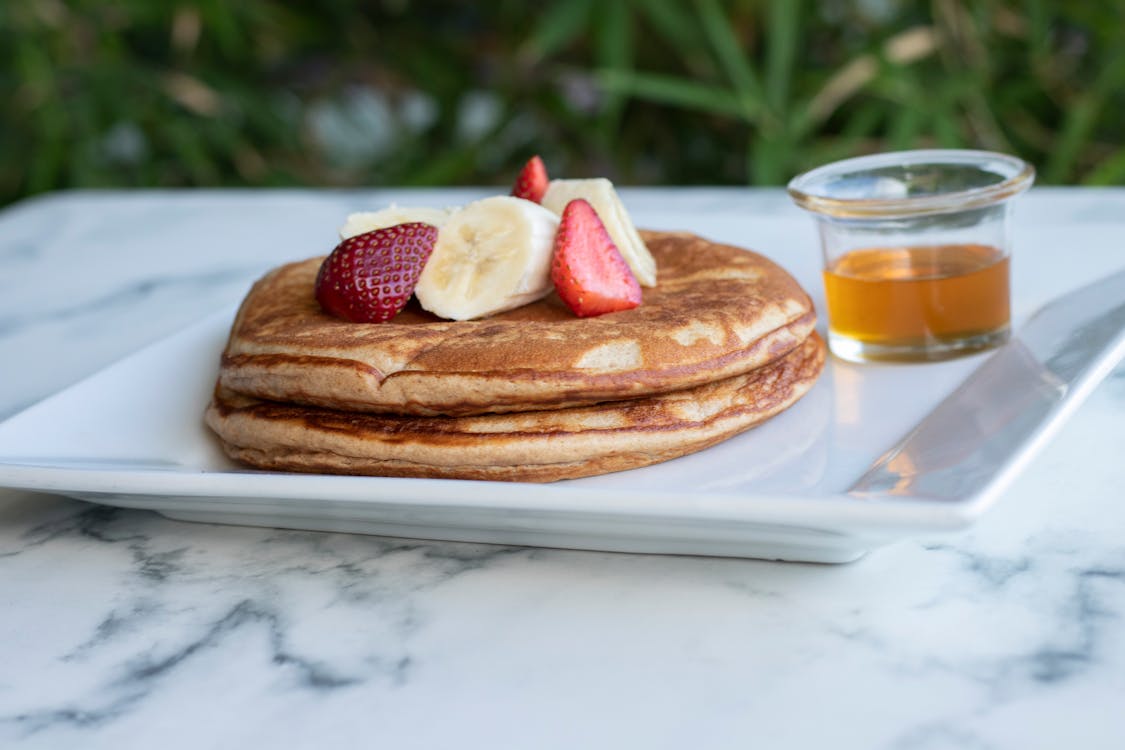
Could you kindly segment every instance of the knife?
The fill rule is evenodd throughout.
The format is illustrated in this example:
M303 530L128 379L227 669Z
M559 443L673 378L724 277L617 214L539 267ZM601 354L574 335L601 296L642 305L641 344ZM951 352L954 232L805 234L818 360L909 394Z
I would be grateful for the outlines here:
M847 492L852 496L871 500L888 497L959 501L994 486L1001 486L1032 459L1070 415L1125 356L1125 269L1060 297L1040 308L1016 334L931 412L903 440L880 457Z

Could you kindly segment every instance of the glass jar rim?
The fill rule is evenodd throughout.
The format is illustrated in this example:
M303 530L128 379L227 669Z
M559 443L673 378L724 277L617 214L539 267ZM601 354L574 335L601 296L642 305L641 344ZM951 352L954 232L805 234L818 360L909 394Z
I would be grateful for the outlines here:
M846 159L818 167L803 173L792 179L787 186L788 193L797 205L812 212L835 218L896 218L944 213L986 207L1014 197L1031 187L1035 176L1034 167L1018 157L989 151L950 149L927 149L889 152ZM830 178L843 178L886 167L909 167L914 165L979 167L980 171L996 174L998 181L988 185L913 196L883 198L865 197L833 197L813 189Z

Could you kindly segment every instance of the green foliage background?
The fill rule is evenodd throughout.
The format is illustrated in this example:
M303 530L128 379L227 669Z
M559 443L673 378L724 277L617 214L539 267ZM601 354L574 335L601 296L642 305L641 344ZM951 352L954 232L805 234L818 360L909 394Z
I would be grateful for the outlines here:
M71 187L506 184L527 155L540 152L557 176L605 175L626 184L781 184L800 170L846 155L923 146L988 148L1019 154L1038 165L1041 183L1125 184L1125 3L1109 0L839 0L567 0L474 2L214 0L5 0L0 6L0 204L43 191Z

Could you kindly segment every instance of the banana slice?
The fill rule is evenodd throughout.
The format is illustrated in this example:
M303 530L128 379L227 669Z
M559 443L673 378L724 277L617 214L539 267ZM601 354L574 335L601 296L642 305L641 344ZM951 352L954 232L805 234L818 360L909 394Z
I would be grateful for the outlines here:
M551 180L542 201L543 206L560 215L571 200L581 198L587 200L595 210L621 254L642 286L652 287L656 286L656 262L639 235L610 181L604 178L589 179Z
M361 212L349 214L339 232L341 240L372 231L404 223L417 222L427 223L440 228L450 214L451 209L424 207L402 207L392 204L391 206L375 212Z
M554 239L560 218L536 203L509 196L496 196L477 201L453 212L439 230L437 242L415 288L415 294L423 308L441 317L454 320L475 319L530 303L549 294L553 288L550 276Z

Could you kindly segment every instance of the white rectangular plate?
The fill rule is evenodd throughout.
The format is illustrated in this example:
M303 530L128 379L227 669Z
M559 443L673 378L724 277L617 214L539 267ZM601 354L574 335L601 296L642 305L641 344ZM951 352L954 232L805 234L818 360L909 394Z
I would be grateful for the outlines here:
M915 498L857 499L846 491L865 470L970 374L987 354L940 364L858 366L832 360L811 392L790 410L753 430L700 453L642 469L546 485L463 481L278 474L247 470L226 459L202 420L234 309L213 316L114 365L0 424L0 486L52 492L106 505L151 509L176 519L425 538L618 551L695 554L832 562L852 561L873 546L910 534L963 528L991 503L1009 480L988 482L952 503Z

